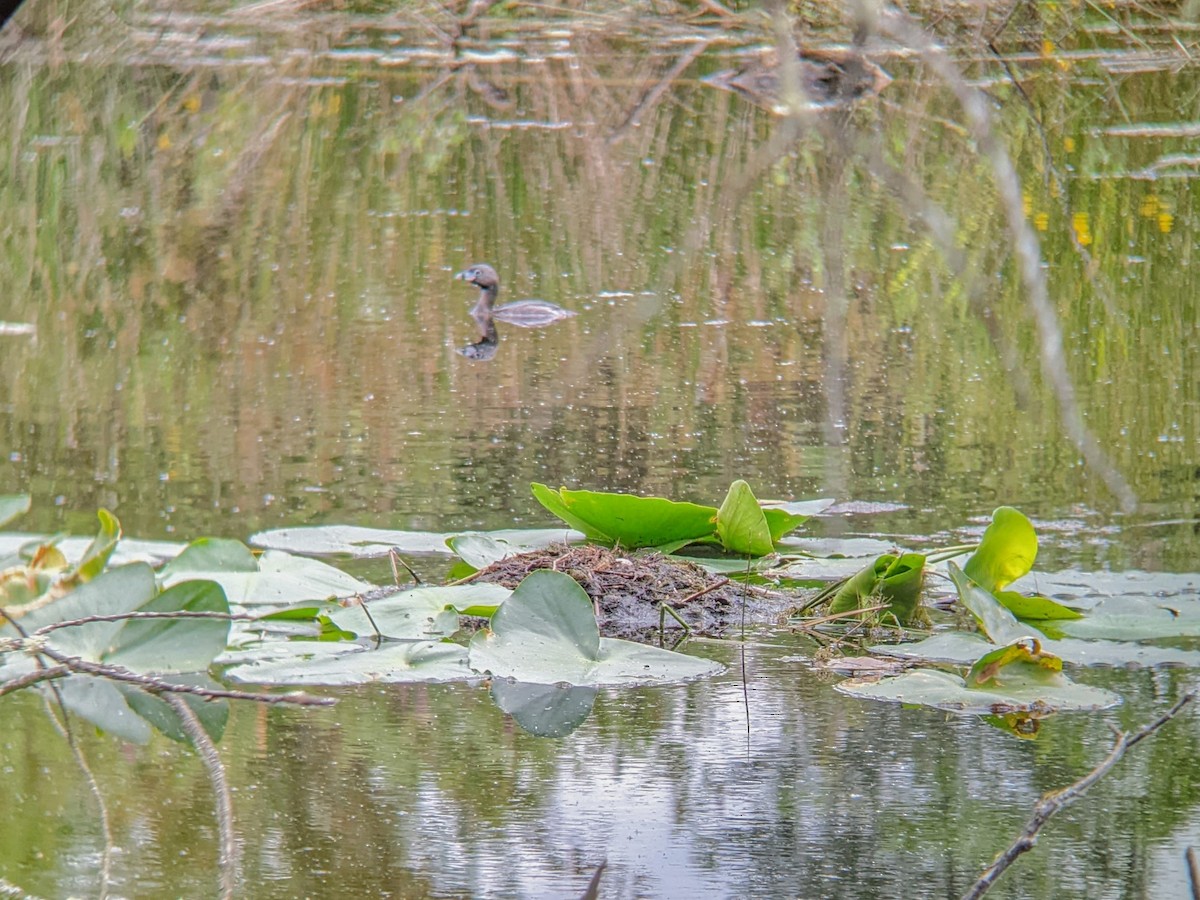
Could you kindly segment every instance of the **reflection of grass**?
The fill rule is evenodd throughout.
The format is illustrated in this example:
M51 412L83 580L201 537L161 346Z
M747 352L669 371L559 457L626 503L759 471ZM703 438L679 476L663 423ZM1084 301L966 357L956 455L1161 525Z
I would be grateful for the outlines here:
M299 490L336 481L359 495L351 509L373 517L393 513L379 486L405 485L396 513L421 511L424 495L457 498L461 511L522 508L520 453L494 452L493 437L543 446L549 480L575 476L594 459L599 487L702 495L744 470L746 441L764 449L763 480L781 494L816 488L810 423L822 419L822 326L831 270L846 273L850 491L879 492L891 473L919 466L926 474L906 490L920 503L956 480L1017 502L1048 466L1061 475L1058 497L1099 497L1053 436L1053 417L989 175L953 122L959 111L912 63L886 62L897 82L852 115L852 138L838 146L814 128L748 183L744 176L777 125L740 99L681 76L616 144L607 143L688 46L649 50L615 30L579 22L568 58L439 69L324 58L299 30L267 17L223 25L267 48L301 42L276 71L237 62L198 71L165 66L16 69L0 95L5 121L20 123L0 164L2 289L18 319L38 320L42 340L17 351L22 378L0 393L12 428L44 421L40 437L5 435L53 468L85 472L147 503L124 518L141 531L158 531L158 507L221 504L274 521L261 496L288 498L279 519L331 513L330 499ZM1198 424L1163 384L1190 385L1186 358L1160 352L1196 321L1194 289L1181 257L1190 238L1191 202L1186 180L1154 183L1155 216L1144 215L1150 184L1109 178L1067 181L1068 208L1045 185L1042 140L1011 85L995 84L1001 130L1025 180L1068 344L1068 363L1090 423L1144 496L1178 499L1180 487L1157 480L1148 447L1180 464ZM544 335L512 340L485 371L452 363L445 350L469 336L469 321L446 281L448 271L485 258L504 271L511 297L537 295L586 314ZM1152 141L1096 137L1091 129L1109 87L1076 83L1078 71L1022 64L1032 104L1052 140L1059 167L1106 175L1152 162ZM922 224L879 183L864 159L876 150L948 213L971 280L957 283ZM968 309L985 306L1034 383L1030 409L1019 410L988 336ZM1116 298L1111 311L1098 304L1069 241L1075 214L1086 214L1097 276ZM1156 73L1121 82L1126 107L1152 106L1169 76ZM537 47L538 30L513 7L511 18L480 23L475 39L517 30ZM648 435L666 436L682 455L673 467L645 459ZM826 211L840 204L841 252L828 245ZM335 41L368 28L365 20L336 16ZM716 44L695 71L728 65L728 49ZM1004 32L1012 50L1032 41L1029 22ZM655 293L606 303L592 299L609 290ZM1155 443L1174 426L1183 443ZM331 74L347 83L306 83ZM721 318L732 325L683 327Z

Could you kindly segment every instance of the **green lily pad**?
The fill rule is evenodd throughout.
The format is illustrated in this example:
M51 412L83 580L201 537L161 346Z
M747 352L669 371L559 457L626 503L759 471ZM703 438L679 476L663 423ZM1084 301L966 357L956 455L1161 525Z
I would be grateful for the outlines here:
M533 483L531 488L535 497L544 507L591 540L611 546L618 544L626 550L691 542L714 534L717 510L713 507L674 501L659 497L644 497L626 494L562 489L555 491L543 484Z
M240 651L240 658L250 660L227 669L224 676L236 682L266 685L349 685L379 682L388 683L456 681L475 677L467 665L467 650L458 644L430 641L387 642L378 648L346 643L294 643L287 645L289 659L254 662L252 650Z
M1067 636L1087 639L1106 638L1126 640L1148 640L1184 637L1193 638L1200 637L1200 599L1184 597L1154 597L1119 596L1104 598L1094 602L1083 618L1055 623L1055 628Z
M492 618L491 630L475 634L470 644L469 659L472 669L497 677L541 684L606 685L658 684L686 680L714 674L725 668L719 663L617 639L600 638L590 598L570 575L541 569L528 575Z
M1003 589L1031 570L1038 552L1037 535L1030 520L1017 510L1010 507L1000 507L994 511L991 523L985 532L978 548L964 566L966 576L989 592Z
M925 556L917 553L905 553L900 555L884 554L850 578L835 593L829 609L830 614L846 612L881 602L888 604L888 610L904 625L911 623L918 615L920 595L924 574Z
M82 557L68 578L74 580L86 582L92 580L104 570L121 536L121 527L119 521L108 510L100 509L97 514L100 521L100 527L97 534L85 551Z
M492 681L491 694L497 706L506 713L526 732L541 737L564 737L577 729L591 713L598 690L594 687L543 685L497 679Z
M984 634L995 644L1006 645L1021 639L1031 637L1043 641L1044 635L1031 625L1020 621L994 597L990 591L969 579L964 570L959 568L954 562L948 562L947 569L959 594L960 601L972 613Z
M763 510L748 484L742 480L736 480L730 487L716 517L716 532L723 546L729 552L744 556L759 557L770 554L774 548L772 533Z
M1013 672L1003 685L971 688L963 678L940 670L920 669L881 679L851 679L834 686L838 691L859 698L922 705L958 713L1001 715L1014 712L1048 713L1058 711L1107 709L1122 702L1119 695L1101 688L1075 683L1060 673L1047 678L1027 672Z

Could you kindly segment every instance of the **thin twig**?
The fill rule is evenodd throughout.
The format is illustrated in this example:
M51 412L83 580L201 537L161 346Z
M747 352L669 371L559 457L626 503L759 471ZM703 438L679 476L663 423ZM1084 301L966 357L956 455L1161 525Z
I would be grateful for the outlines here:
M133 672L123 667L93 662L64 654L49 647L40 647L37 652L50 658L74 672L98 676L125 683L135 684L156 695L169 694L192 694L209 700L222 699L247 700L270 704L284 703L306 706L329 706L337 703L334 698L318 697L296 692L284 694L271 694L233 690L214 689L193 685L173 683L157 677Z
M853 609L831 614L814 619L802 621L796 627L802 630L809 630L819 625L845 618L881 610L889 608L889 604L884 603L877 605Z
M40 682L64 677L70 673L69 668L62 665L47 668L43 667L0 684L0 697Z
M1013 844L998 857L981 875L964 896L964 900L975 900L983 895L1018 857L1034 847L1040 830L1054 814L1077 800L1096 782L1113 768L1132 747L1155 732L1176 716L1196 695L1189 692L1157 719L1133 733L1118 733L1117 739L1107 756L1087 775L1062 790L1046 793L1035 805L1033 814L1025 828Z
M1188 868L1192 900L1200 900L1200 862L1198 862L1197 855L1194 847L1189 846L1185 853L1185 858Z
M682 605L708 593L730 584L730 579L727 577L722 577L722 579L712 585L696 591L681 599L676 601L671 601L671 605L676 606Z
M199 719L183 697L175 694L166 694L162 699L172 706L204 765L214 792L215 808L219 839L219 866L222 898L232 898L237 882L237 847L233 824L232 798L224 767L214 744Z
M48 624L32 632L29 637L35 638L64 627L71 627L100 622L113 622L137 619L169 619L200 618L217 619L229 621L253 621L260 617L250 614L239 614L214 611L196 611L176 610L174 611L140 611L117 614L93 615L70 620L64 620Z

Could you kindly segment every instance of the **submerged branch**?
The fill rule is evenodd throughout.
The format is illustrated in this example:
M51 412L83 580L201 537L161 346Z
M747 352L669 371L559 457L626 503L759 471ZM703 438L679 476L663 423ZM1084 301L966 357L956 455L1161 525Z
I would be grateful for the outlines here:
M1033 814L1025 828L1013 844L998 857L981 875L964 896L964 900L974 900L984 895L1014 861L1022 854L1033 848L1040 831L1053 815L1078 799L1095 783L1112 769L1123 757L1127 751L1169 722L1196 696L1189 692L1157 719L1133 733L1119 733L1117 739L1109 753L1092 771L1066 788L1045 794L1035 806Z

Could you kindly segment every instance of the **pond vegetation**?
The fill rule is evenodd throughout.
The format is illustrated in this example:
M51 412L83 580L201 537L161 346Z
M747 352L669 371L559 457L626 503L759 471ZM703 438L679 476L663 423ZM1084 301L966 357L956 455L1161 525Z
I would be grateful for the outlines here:
M30 0L1 31L0 345L0 518L25 530L0 534L0 697L10 726L0 744L9 813L0 818L0 889L39 894L315 895L634 896L912 896L915 884L942 896L1183 895L1200 838L1197 719L1188 709L1200 667L1197 286L1192 267L1196 28L1190 3L918 5L907 12L874 4L484 3L173 5ZM453 273L482 292L469 313Z

